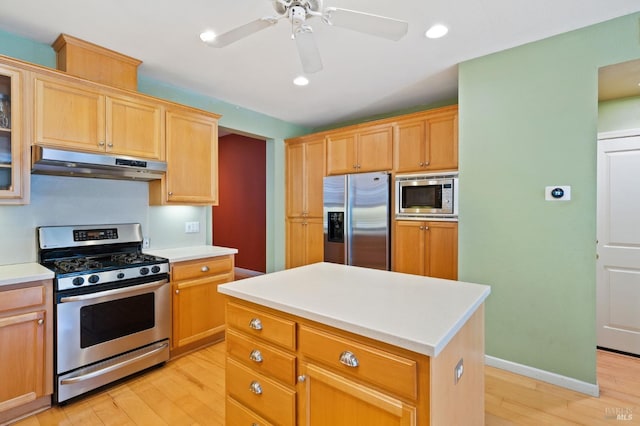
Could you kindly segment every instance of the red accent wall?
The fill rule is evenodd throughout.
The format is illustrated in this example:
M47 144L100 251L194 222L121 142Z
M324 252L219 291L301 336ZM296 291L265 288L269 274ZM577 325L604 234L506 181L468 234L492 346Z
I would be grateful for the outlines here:
M219 205L213 207L212 241L214 245L237 248L238 252L235 261L235 266L266 273L266 141L235 134L219 137Z

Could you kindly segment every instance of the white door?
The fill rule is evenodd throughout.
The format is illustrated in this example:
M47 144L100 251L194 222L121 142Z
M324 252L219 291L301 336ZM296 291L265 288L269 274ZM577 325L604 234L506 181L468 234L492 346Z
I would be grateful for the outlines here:
M603 347L640 355L640 136L630 136L610 137L615 135L601 135L598 144L597 199L597 238L598 242L597 279L597 345Z

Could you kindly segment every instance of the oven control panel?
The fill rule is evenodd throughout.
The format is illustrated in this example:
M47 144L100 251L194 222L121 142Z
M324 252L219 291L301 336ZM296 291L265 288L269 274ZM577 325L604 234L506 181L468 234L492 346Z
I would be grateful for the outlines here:
M66 275L57 277L56 282L56 290L61 291L81 287L94 286L98 286L102 284L108 284L129 279L148 277L152 277L156 275L165 274L169 273L169 262L139 267L132 267L103 271L88 271L84 273ZM152 281L154 278L147 278Z
M86 241L103 240L107 240L118 239L118 232L117 228L110 228L106 229L93 229L73 230L73 241Z

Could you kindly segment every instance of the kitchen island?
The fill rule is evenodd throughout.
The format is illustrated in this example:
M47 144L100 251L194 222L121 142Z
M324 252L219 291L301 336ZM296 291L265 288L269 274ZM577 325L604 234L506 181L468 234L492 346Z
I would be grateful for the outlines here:
M484 301L490 292L489 286L327 263L319 263L218 286L219 291L227 296L227 424L247 424L317 425L322 424L343 425L364 424L387 425L479 425L484 423Z

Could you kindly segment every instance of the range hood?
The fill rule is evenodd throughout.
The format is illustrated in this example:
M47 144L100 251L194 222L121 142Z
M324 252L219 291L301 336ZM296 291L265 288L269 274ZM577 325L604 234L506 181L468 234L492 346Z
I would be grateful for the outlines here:
M167 167L166 162L143 159L127 156L120 156L105 154L96 154L63 150L37 146L32 146L32 174L39 174L126 180L150 181L160 179L165 174Z

